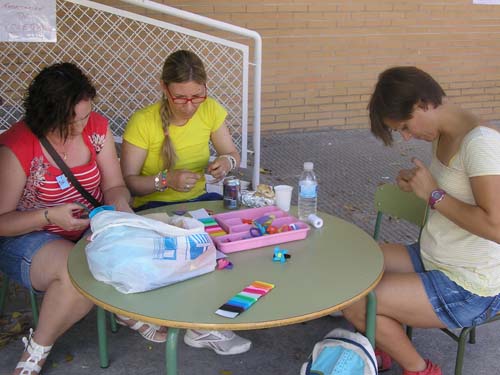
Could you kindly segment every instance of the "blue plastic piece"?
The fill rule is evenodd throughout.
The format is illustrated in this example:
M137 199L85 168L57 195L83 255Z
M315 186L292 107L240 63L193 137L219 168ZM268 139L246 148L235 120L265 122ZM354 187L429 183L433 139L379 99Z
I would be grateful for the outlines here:
M284 249L281 249L277 246L276 248L275 246L273 260L275 262L285 263L287 258L289 258L288 251Z
M89 218L91 218L97 214L98 213L102 211L108 210L109 211L114 211L116 210L115 206L111 205L102 205L91 210L89 214Z

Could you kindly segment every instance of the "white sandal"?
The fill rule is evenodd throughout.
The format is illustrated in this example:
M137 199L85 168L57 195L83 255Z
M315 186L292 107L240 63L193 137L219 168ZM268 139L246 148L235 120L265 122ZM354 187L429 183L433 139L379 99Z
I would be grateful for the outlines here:
M123 316L124 315L115 314L117 323L123 326L129 327L131 329L138 332L142 336L146 339L153 342L158 343L162 343L166 342L166 335L164 339L155 339L156 333L160 333L161 326L141 321L136 321L132 326L126 323L130 321L134 321L133 319ZM141 332L140 329L146 325L148 328Z
M51 350L52 346L43 346L36 343L32 337L33 335L33 330L34 329L30 328L30 333L28 338L24 337L23 336L22 340L25 346L25 350L30 354L28 358L24 361L19 361L15 369L21 369L20 375L30 375L34 372L39 375L41 368L39 362L44 359L48 356Z

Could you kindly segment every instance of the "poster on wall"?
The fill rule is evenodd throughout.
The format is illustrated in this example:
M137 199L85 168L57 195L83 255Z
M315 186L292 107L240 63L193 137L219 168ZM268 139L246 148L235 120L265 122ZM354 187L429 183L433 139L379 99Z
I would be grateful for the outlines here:
M473 0L473 4L488 4L486 5L500 4L500 0Z
M5 42L56 42L56 0L0 0L0 41Z

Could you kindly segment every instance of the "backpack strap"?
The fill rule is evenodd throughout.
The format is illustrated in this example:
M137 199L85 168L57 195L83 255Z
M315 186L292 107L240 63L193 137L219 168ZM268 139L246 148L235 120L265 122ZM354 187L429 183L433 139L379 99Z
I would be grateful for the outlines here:
M307 365L305 371L305 375L311 375L310 371L312 366L313 358L312 360L312 355L311 355L308 362L307 361Z

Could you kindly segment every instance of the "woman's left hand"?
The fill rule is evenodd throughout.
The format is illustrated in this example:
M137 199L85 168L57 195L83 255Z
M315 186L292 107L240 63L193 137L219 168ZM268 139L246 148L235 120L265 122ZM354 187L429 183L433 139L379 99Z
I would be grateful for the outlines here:
M207 169L208 173L216 180L213 182L217 182L223 179L227 174L230 171L231 167L230 161L226 158L224 158L218 157L218 158L208 165Z

